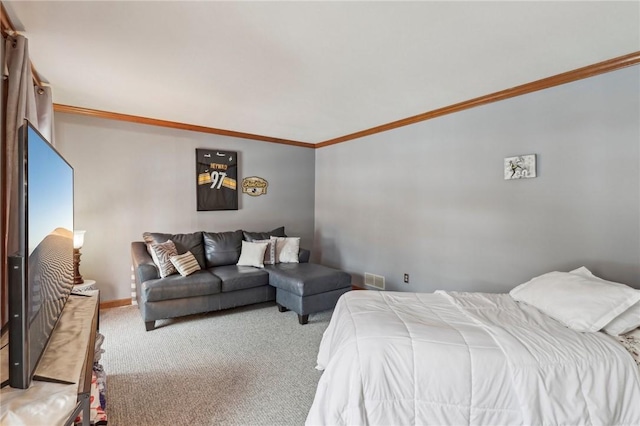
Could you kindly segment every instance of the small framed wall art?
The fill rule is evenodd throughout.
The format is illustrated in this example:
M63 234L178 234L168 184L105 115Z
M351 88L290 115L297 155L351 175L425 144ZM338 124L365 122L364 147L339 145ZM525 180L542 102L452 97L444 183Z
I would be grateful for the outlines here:
M202 149L196 149L196 175L197 211L234 210L238 210L238 201L237 178L238 171L237 162L237 152L229 151Z
M507 180L517 179L534 178L536 177L536 157L535 153L530 155L524 155L512 157L508 157L504 159L504 179Z

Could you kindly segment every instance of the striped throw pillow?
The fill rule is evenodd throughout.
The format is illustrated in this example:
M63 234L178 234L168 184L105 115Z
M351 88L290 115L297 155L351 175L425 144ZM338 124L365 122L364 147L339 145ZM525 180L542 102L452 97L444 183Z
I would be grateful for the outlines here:
M185 253L180 255L175 255L170 257L171 262L182 276L187 276L201 269L196 259L193 254L189 250Z
M267 249L265 251L264 258L264 262L263 260L264 265L271 265L275 264L275 252L276 244L275 240L268 239L264 240L254 240L251 242L262 243L268 243Z
M300 237L273 237L269 238L276 241L275 252L275 263L299 263L299 255Z
M177 272L177 271L169 258L178 254L175 245L172 240L167 240L166 242L160 243L155 243L150 245L152 257L159 270L161 278L164 278Z

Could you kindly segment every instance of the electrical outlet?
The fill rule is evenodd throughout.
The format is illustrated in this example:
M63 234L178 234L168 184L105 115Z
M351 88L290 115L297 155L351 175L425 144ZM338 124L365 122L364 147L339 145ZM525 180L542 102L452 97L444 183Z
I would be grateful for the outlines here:
M404 276L404 283L409 283L409 274L405 273Z

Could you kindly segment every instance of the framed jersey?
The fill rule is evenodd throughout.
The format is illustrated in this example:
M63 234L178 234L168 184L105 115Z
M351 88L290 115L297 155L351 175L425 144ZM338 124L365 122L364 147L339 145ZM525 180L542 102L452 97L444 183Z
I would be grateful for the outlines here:
M233 210L238 210L237 171L237 152L205 149L196 149L196 175L197 211Z

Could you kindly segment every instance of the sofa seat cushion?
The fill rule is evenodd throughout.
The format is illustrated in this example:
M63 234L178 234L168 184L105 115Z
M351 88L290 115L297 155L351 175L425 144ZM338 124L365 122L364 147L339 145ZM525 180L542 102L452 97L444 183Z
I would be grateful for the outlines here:
M226 265L207 269L221 280L221 292L228 292L262 286L269 284L269 275L262 269L249 266Z
M220 293L221 291L221 279L205 270L202 270L185 277L178 274L159 279L150 280L142 283L141 290L141 294L144 301L149 302L203 296Z
M299 296L308 296L316 294L323 293L351 286L351 277L348 273L321 265L309 263L282 263L280 264L265 266L265 270L270 274L269 284L277 288L284 290Z

